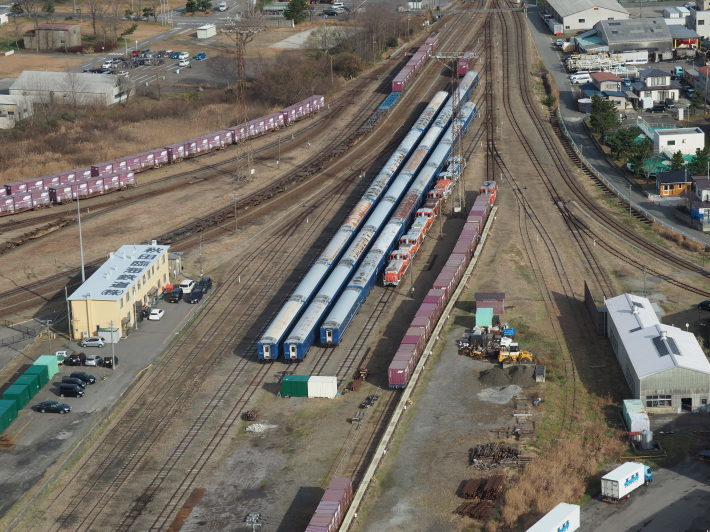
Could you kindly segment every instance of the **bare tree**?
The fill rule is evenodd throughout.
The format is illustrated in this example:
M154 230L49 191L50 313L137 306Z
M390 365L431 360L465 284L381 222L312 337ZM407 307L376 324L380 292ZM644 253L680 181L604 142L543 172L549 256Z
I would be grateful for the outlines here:
M21 8L23 13L24 13L33 21L35 30L36 42L36 50L39 51L39 36L37 35L37 31L39 18L43 4L43 0L18 0L17 3Z

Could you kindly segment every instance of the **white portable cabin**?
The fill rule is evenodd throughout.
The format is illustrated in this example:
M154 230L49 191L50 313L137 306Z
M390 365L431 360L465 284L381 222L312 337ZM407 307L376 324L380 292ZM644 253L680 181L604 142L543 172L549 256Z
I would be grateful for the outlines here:
M216 26L213 24L207 24L197 28L196 33L197 31L197 39L206 39L212 37L216 35Z
M334 398L337 394L337 378L334 376L311 376L308 380L307 388L308 398Z
M575 504L560 503L526 531L529 532L572 532L579 529L580 525L580 506Z

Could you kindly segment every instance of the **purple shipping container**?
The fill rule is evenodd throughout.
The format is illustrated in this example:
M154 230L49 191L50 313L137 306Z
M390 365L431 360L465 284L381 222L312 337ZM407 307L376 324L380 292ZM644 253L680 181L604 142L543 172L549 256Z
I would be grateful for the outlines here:
M184 144L180 143L181 144L176 144L165 147L166 151L167 150L169 162L172 163L178 162L186 157L186 152Z
M408 384L410 376L409 364L405 361L397 360L393 360L390 364L388 370L388 383L391 388L403 388Z
M58 173L60 181L59 184L61 185L65 185L76 182L76 173L74 172L68 172L59 174Z
M88 195L88 181L82 181L72 184L72 195L74 198L79 197L84 197Z
M54 174L44 178L45 187L48 189L50 188L54 188L60 185L61 184L60 179L60 174Z
M14 198L10 196L4 196L0 198L0 214L9 214L14 212Z
M432 328L433 328L428 317L416 317L412 320L411 325L413 327L419 327L424 329L428 336L431 332Z
M119 174L115 174L103 177L103 182L104 192L108 192L116 190L120 188L120 180L119 175L128 173L125 171Z
M28 191L27 182L17 182L4 185L6 190L6 195L13 195L26 193Z
M105 162L94 165L91 166L91 177L100 177L114 172L114 168L116 167L116 161L108 161L110 162Z
M315 112L321 109L325 106L325 97L321 95L315 95L310 98L311 102L311 107L313 111L314 112Z
M228 129L232 137L232 143L236 144L245 140L248 138L248 129L245 123L235 126Z
M137 185L136 184L135 176L134 172L127 172L119 175L119 182L120 188L125 188Z
M45 190L45 186L44 179L46 179L41 177L39 178L35 178L27 180L25 182L28 192L33 192Z
M30 193L32 203L32 207L35 208L50 205L49 191L39 190L41 191L34 191Z
M57 187L53 187L49 189L49 197L51 202L56 203L61 203L73 200L73 193L71 185L62 185Z
M432 312L436 310L436 305L427 303L422 303L424 304L421 304L415 316L416 317L421 317L425 316L427 317L431 316Z
M86 189L86 194L89 196L94 196L102 194L104 191L104 179L101 177L93 177L86 181L87 188Z
M15 213L23 210L27 210L32 208L32 199L31 194L27 193L20 193L13 195L14 207Z

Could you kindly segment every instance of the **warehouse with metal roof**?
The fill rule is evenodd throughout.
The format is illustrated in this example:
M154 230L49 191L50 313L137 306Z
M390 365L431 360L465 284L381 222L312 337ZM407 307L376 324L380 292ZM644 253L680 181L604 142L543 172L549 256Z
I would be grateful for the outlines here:
M142 308L153 304L162 289L169 281L168 247L154 244L148 245L125 245L109 255L108 260L68 298L71 306L72 337L77 340L92 336L103 336L108 339L111 335L109 331L118 329L117 333L118 337L124 336L133 328L140 319Z
M632 50L640 50L659 51L672 50L673 44L672 33L662 17L648 18L621 20L602 20L594 26L603 42L607 44L610 53Z
M649 299L627 293L605 300L605 306L607 314L606 333L634 398L642 400L650 412L707 412L710 399L710 364L694 334L673 326L661 324Z
M629 12L615 0L548 0L544 11L560 22L563 26L565 33L574 31L591 29L598 22L604 20L617 20L629 18Z

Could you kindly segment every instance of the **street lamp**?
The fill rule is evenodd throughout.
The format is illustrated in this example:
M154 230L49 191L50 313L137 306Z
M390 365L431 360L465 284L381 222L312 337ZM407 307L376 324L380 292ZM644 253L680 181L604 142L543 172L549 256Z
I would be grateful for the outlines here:
M113 321L109 321L111 322L109 323L111 336L110 338L111 348L111 365L112 371L115 370L115 365L116 367L115 361L114 330Z
M276 164L277 164L277 168L278 168L280 161L280 134L277 138L278 148L278 152Z
M46 329L47 335L48 340L49 354L52 354L51 335L51 331L50 327L54 321L50 320L45 320Z
M232 197L232 198L234 202L234 208L235 228L235 235L237 232L238 227L237 222L237 202L238 194L234 193L233 192Z
M629 195L628 199L629 203L629 214L631 217L632 213L631 194L632 188L632 184L629 184Z

